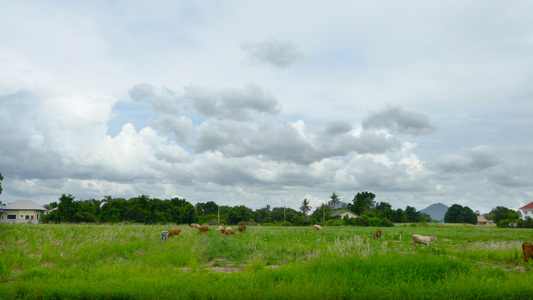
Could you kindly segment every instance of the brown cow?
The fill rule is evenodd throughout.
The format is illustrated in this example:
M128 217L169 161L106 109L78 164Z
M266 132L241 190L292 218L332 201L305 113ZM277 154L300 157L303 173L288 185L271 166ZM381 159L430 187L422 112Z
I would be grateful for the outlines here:
M199 229L199 233L209 231L211 230L206 226L202 226L197 229Z
M524 263L528 263L529 258L533 258L533 244L529 242L525 242L522 244L522 248L524 257Z
M377 229L376 233L374 235L374 239L379 238L383 237L382 236L382 231L381 229Z
M239 226L238 229L239 232L243 232L244 233L246 229L246 226Z
M225 228L224 226L219 226L216 230L216 231L222 233L220 234L224 234Z
M230 234L235 234L235 230L234 232L231 228L226 228L224 232L228 237Z
M179 228L175 228L177 229L171 229L168 234L168 236L169 238L175 235L179 235L181 231L181 229Z

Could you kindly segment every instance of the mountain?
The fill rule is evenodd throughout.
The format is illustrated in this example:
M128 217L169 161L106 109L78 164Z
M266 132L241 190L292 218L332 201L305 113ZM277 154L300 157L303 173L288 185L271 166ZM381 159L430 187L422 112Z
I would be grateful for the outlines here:
M426 208L422 210L419 211L425 213L426 213L430 215L432 219L439 220L437 221L442 221L449 207L441 203L435 203L437 204L433 204Z

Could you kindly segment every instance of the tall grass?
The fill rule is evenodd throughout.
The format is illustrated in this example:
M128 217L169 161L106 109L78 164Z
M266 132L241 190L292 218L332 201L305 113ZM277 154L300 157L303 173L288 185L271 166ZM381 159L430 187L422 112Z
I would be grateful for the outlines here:
M521 299L532 292L530 268L522 263L520 247L522 241L530 239L532 231L462 226L400 226L383 229L384 239L373 240L372 236L377 228L345 227L328 227L323 231L316 231L308 227L248 227L246 232L226 237L213 230L202 234L183 225L181 235L160 243L160 231L179 226L172 225L87 225L21 224L0 226L0 299L144 299L148 298L247 299L291 299L386 298L435 299L450 298ZM426 247L413 248L411 237L413 233L437 236L439 240Z

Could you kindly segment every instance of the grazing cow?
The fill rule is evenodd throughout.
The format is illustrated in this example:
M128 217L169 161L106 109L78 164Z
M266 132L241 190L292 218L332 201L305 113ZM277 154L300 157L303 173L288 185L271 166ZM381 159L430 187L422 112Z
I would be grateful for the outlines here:
M193 228L199 229L201 226L199 224L193 223L189 225Z
M525 242L522 244L522 248L524 257L524 263L528 263L529 258L533 258L533 244L529 242Z
M181 229L179 228L175 229L171 229L168 234L168 236L169 238L175 235L179 235L181 231Z
M170 232L166 231L162 231L161 236L161 241L165 241L168 237L168 233Z
M314 228L316 230L323 230L323 229L320 225L316 225L315 223Z
M382 236L382 231L381 229L377 229L376 233L374 235L374 239L379 238L383 237Z
M199 233L209 231L211 230L206 226L202 226L197 229L199 229Z
M243 232L244 233L246 229L246 226L239 226L238 229L239 232Z
M219 226L216 230L216 231L222 233L220 234L224 234L225 228L224 226Z
M423 236L416 234L412 236L413 240L413 247L417 248L416 247L416 245L417 243L424 244L427 246L433 241L437 241L437 238L434 236Z
M234 232L231 228L226 228L224 232L228 237L230 234L235 234L235 230Z

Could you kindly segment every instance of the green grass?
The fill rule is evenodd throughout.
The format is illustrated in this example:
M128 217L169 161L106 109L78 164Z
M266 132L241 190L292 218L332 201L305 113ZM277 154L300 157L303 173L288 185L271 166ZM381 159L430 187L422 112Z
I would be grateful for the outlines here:
M374 240L372 236L377 228L359 227L326 227L324 231L316 231L309 227L248 227L246 232L226 237L213 230L202 234L186 226L164 225L122 225L21 224L17 225L0 225L0 299L7 299L209 299L339 299L343 298L378 299L459 299L526 299L533 291L530 267L523 264L520 245L523 241L532 240L532 230L500 229L492 227L432 225L428 226L399 226L383 229L383 239ZM439 239L428 246L412 247L411 235L415 234L434 235ZM176 227L182 228L181 235L163 242L159 241L161 231Z

